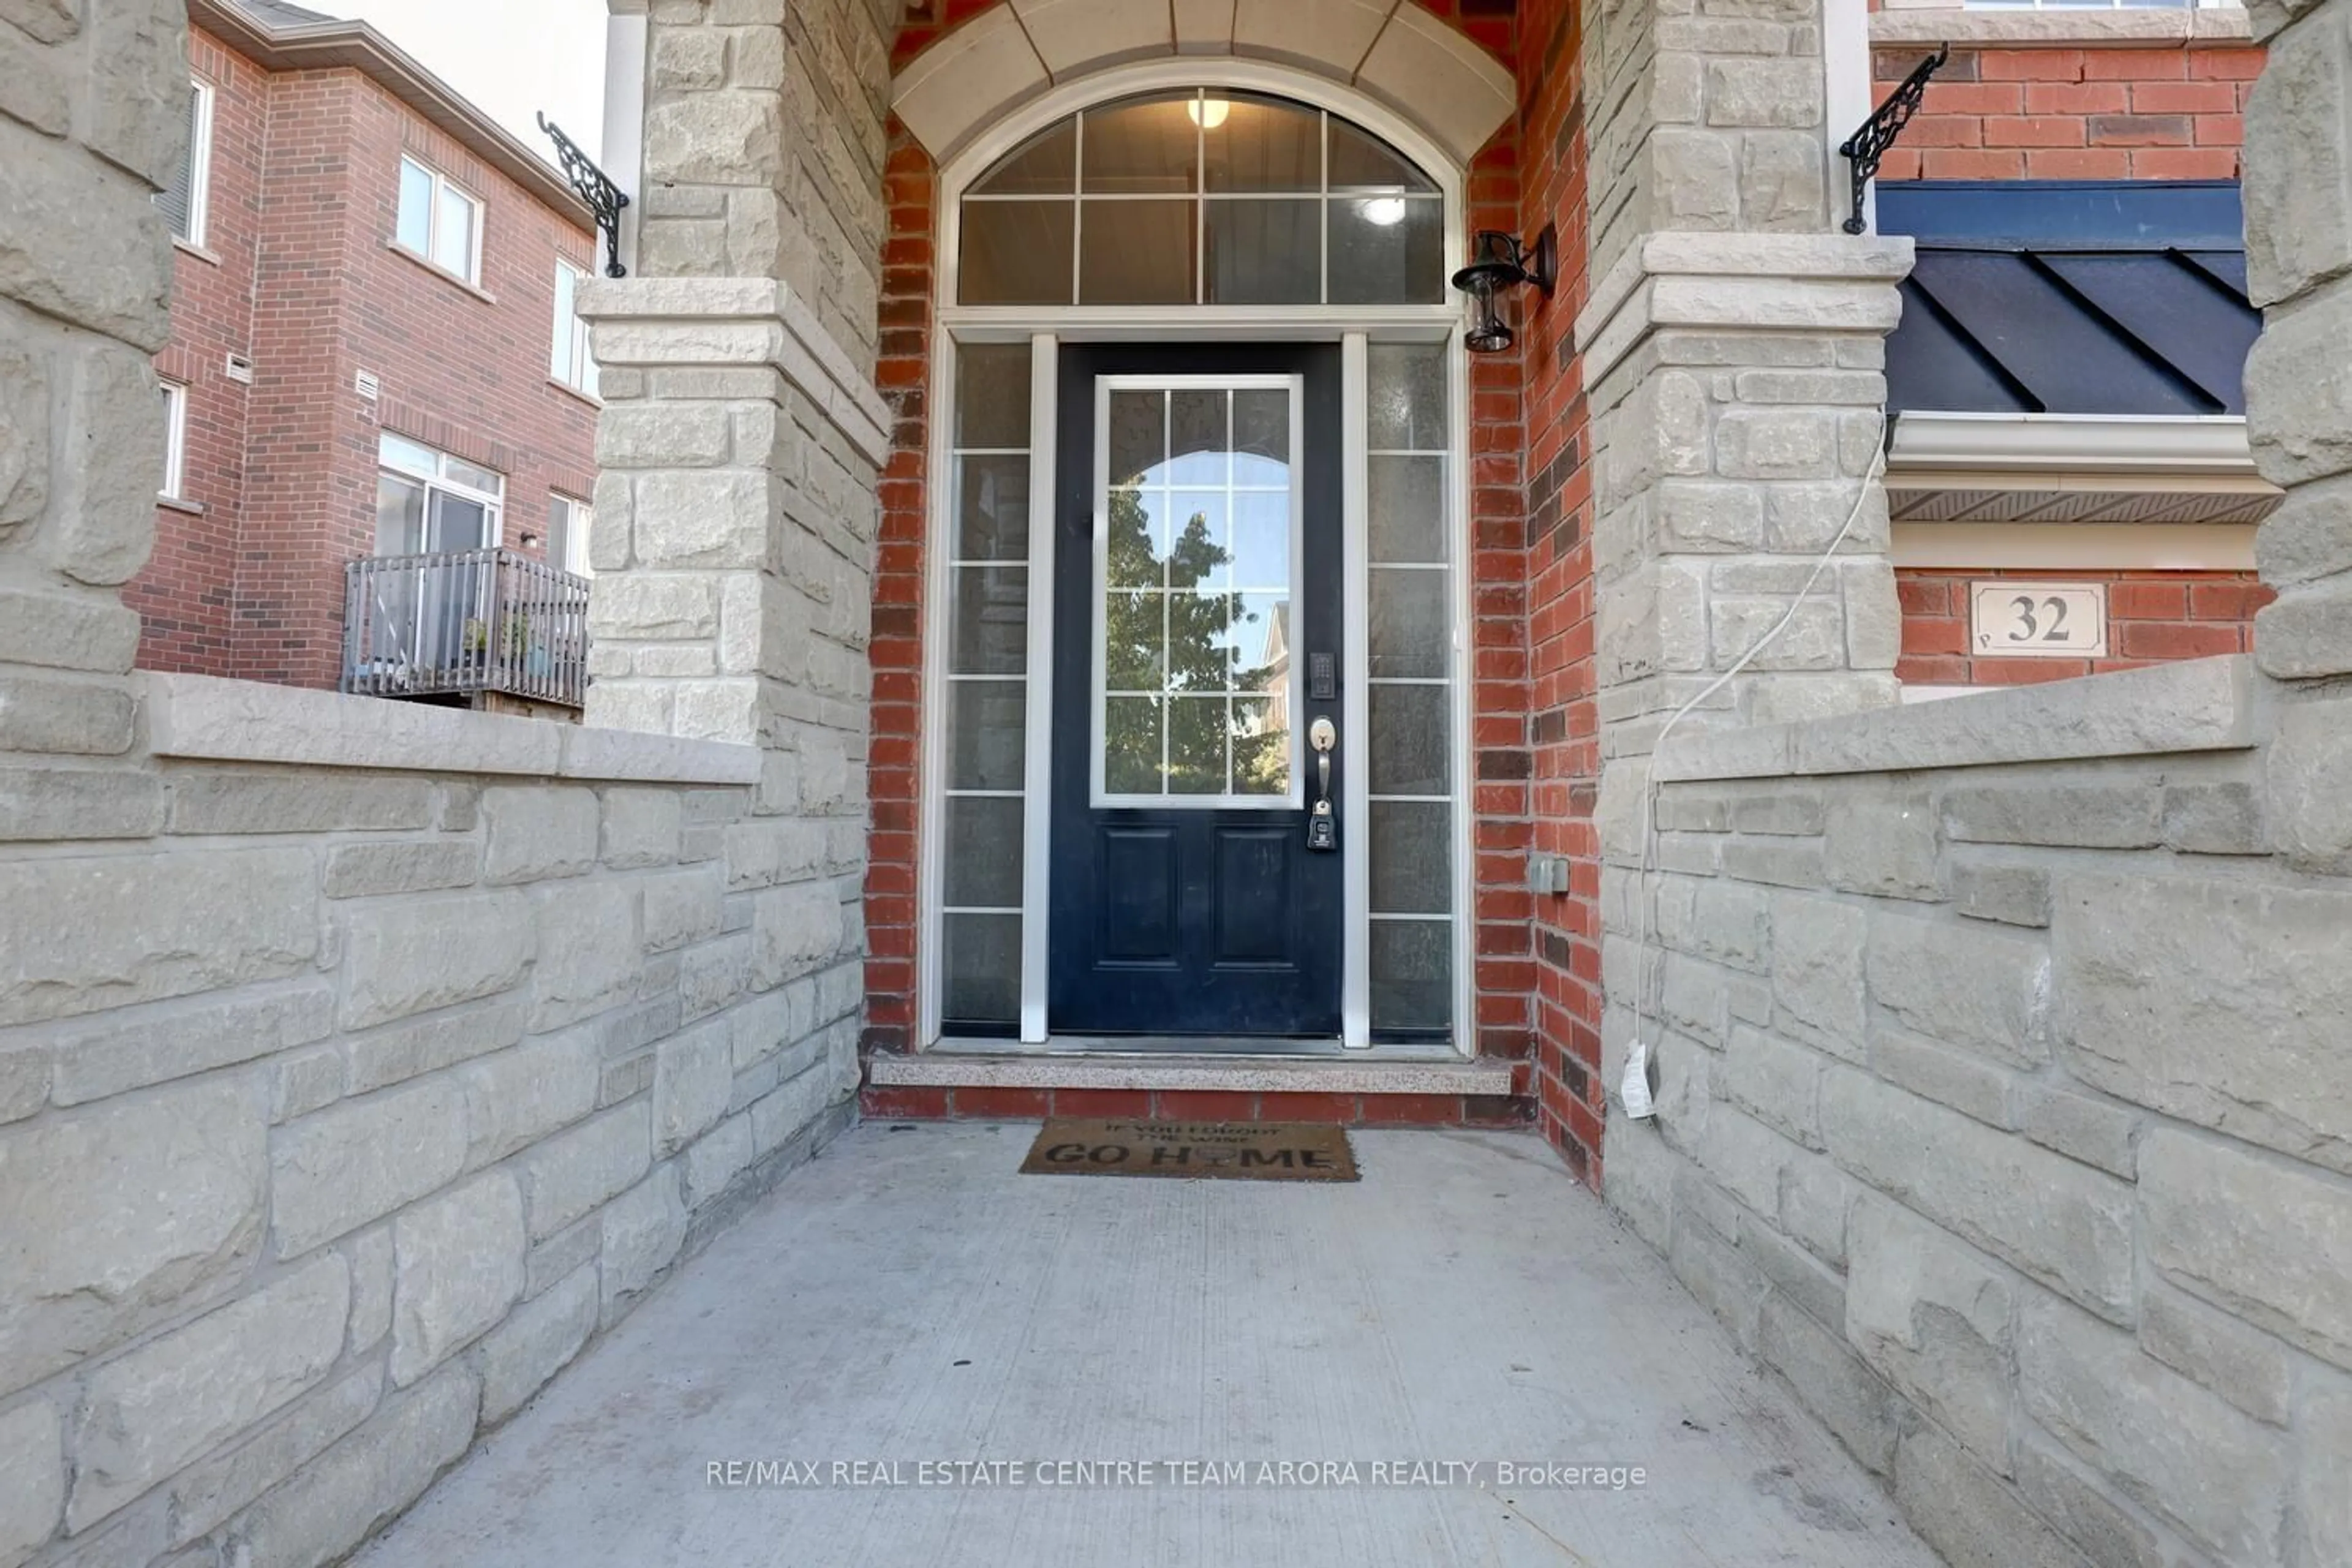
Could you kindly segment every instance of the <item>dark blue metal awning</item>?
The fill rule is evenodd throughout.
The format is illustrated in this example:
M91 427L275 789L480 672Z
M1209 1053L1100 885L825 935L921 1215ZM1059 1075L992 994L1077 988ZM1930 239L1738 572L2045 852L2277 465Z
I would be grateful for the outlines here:
M1879 231L1916 238L1916 268L1903 286L1904 318L1886 345L1890 411L2134 416L2243 415L2242 364L2262 321L2247 300L2242 210L2236 183L1902 182L1877 187Z

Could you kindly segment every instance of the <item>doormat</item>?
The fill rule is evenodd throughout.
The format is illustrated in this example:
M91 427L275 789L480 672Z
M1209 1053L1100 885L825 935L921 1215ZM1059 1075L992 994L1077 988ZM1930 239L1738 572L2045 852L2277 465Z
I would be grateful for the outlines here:
M1045 1123L1020 1169L1024 1173L1058 1173L1350 1183L1360 1178L1345 1130L1335 1126L1300 1123L1250 1123L1053 1119Z

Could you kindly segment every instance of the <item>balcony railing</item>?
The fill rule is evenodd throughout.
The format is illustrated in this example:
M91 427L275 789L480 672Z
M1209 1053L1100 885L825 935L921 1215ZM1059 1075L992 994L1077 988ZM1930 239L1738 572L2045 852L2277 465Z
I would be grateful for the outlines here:
M357 694L415 698L496 693L577 707L583 703L586 679L588 581L514 551L491 549L434 554L361 559L348 563L343 690Z

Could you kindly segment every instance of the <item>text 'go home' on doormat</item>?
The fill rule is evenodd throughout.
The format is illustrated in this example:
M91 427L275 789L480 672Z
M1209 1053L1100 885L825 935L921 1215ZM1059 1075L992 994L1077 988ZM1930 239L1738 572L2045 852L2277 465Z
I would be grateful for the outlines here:
M1346 1131L1335 1126L1292 1123L1250 1123L1056 1119L1045 1121L1021 1168L1024 1173L1063 1173L1352 1183L1360 1178Z

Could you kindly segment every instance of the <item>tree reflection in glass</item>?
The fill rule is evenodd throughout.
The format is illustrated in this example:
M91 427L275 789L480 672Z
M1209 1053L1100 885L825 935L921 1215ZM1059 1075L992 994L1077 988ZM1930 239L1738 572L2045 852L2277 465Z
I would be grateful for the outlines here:
M1113 488L1108 498L1103 630L1105 788L1115 795L1280 795L1288 791L1288 737L1272 721L1286 717L1286 654L1276 659L1286 604L1241 593L1231 586L1233 554L1220 536L1223 505L1203 503L1181 516L1168 491L1146 493L1131 484Z

